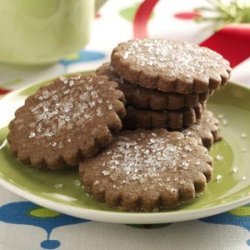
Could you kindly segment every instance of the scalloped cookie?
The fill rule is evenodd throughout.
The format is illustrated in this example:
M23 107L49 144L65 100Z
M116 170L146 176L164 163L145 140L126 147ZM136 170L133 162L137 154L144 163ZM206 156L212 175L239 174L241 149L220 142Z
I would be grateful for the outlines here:
M42 87L33 95L27 98L24 105L16 111L14 120L10 123L8 139L12 153L21 161L34 167L43 168L58 169L67 166L77 166L82 159L90 157L94 155L112 140L112 133L117 132L122 128L121 118L125 116L124 97L123 93L119 90L116 82L109 81L107 77L90 74L77 74L69 76L57 78L52 84Z
M211 180L212 170L212 158L209 156L206 148L197 144L197 141L189 138L185 138L181 132L169 132L163 129L157 130L148 130L122 131L102 152L92 159L88 159L81 163L79 168L80 176L86 192L92 194L94 198L100 201L105 201L109 206L129 211L154 211L160 209L166 209L175 207L184 202L193 200L197 194L203 192L206 187L206 183Z
M231 69L228 61L224 59L221 55L210 49L191 43L184 41L179 41L163 39L143 39L141 40L131 40L120 44L113 50L111 58L111 64L115 71L126 80L134 84L138 84L143 87L153 89L157 89L164 92L186 94L194 92L201 93L217 89L220 85L224 85L228 80L230 76Z

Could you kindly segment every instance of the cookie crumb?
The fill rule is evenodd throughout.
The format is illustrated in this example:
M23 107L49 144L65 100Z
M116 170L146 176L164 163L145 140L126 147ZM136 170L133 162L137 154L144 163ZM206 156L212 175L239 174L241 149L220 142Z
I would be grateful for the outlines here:
M238 167L234 167L232 170L232 174L234 174L238 173Z
M224 157L223 156L218 154L219 155L216 155L215 159L216 157L216 160L220 161L224 159Z
M153 212L159 212L159 208L155 208L154 207Z
M203 194L203 192L199 193L197 193L196 196L196 198L198 198L202 196Z
M79 180L75 180L74 183L75 186L81 186L81 182Z
M228 122L225 118L224 120L223 118L222 123L223 126L227 126L228 124Z
M55 184L54 186L56 189L63 188L64 185L62 184Z
M241 148L241 152L243 153L248 152L248 148Z
M245 133L241 133L241 138L243 139L247 138L247 134Z
M217 175L216 178L216 182L219 183L222 179L222 175Z

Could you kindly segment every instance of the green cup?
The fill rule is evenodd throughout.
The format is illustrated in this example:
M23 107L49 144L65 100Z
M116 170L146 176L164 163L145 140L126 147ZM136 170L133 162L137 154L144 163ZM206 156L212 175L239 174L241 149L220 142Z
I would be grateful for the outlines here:
M16 64L46 64L53 63L70 54L76 52L82 48L89 42L91 23L94 17L95 7L95 0L1 0L0 5L0 62ZM97 1L98 6L105 1L102 0Z

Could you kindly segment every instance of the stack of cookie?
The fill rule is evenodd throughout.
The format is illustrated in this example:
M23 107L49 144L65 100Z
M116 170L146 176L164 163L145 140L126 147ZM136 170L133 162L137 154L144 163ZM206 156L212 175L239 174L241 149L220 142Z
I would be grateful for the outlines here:
M97 74L81 73L60 77L51 84L41 88L34 94L26 99L25 104L15 112L15 117L9 126L8 140L12 153L22 162L36 168L44 168L52 170L79 166L79 174L85 190L97 200L106 202L109 206L129 211L156 211L175 207L184 202L191 201L204 190L212 175L212 159L209 155L207 148L220 138L218 134L218 122L211 111L205 109L206 102L212 92L227 82L231 70L227 61L215 52L190 43L156 39L150 39L129 41L121 44L112 52L111 64L106 64L97 70Z
M206 48L193 44L182 41L177 41L157 39L145 39L143 40L132 40L118 45L113 51L111 58L111 62L103 65L97 71L97 75L106 75L110 79L118 82L120 89L124 93L127 103L126 111L128 112L123 122L124 128L129 129L144 128L148 129L163 128L170 130L177 130L181 131L190 128L184 133L193 136L192 130L197 130L203 133L202 139L207 147L210 147L212 143L220 138L217 134L218 128L218 122L209 111L205 111L206 103L209 97L220 85L224 85L229 78L231 69L228 62L220 55Z

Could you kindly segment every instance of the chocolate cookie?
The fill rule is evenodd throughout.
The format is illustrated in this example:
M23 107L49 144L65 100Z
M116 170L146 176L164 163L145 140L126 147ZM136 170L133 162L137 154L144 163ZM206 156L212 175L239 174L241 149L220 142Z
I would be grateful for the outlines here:
M175 111L155 111L139 109L136 109L130 106L126 108L126 116L123 120L123 127L126 129L130 129L143 128L147 129L158 128L164 128L172 130L180 130L191 125L195 124L201 117L203 110L203 106L200 104L195 107L191 108L185 108L181 110Z
M132 84L125 80L115 72L113 68L109 63L106 63L97 69L96 73L99 75L104 75L108 76L110 80L113 80L119 82L119 89L124 93L126 100L127 104L132 106L136 108L148 109L153 110L176 110L181 109L185 107L193 107L201 103L206 102L210 95L208 90L203 93L199 93L181 94L167 93L153 89L149 89L141 87L138 85Z
M224 59L221 55L207 48L198 46L198 45L183 41L178 41L162 39L144 39L142 40L132 40L120 44L113 50L111 58L111 64L119 75L131 83L140 85L147 88L160 90L166 92L185 94L192 93L203 93L208 91L217 89L220 85L224 85L228 80L230 76L231 69L228 61Z
M82 158L87 158L96 154L102 147L110 142L112 138L112 133L120 130L122 126L120 118L125 116L124 97L123 93L117 89L118 83L110 81L106 77L93 74L75 74L67 77L61 77L55 80L53 84L42 87L33 95L27 98L24 105L16 111L14 120L10 123L9 127L10 131L8 137L10 148L14 155L21 161L26 164L30 164L36 167L43 168L58 169L64 166L76 166Z
M202 117L199 122L182 131L186 137L194 138L196 139L207 148L209 148L216 142L220 141L222 138L220 134L219 133L219 122L211 111L205 110L203 114L202 113Z
M212 171L212 158L209 156L206 148L197 144L197 141L189 138L185 138L181 132L169 132L163 129L157 130L145 130L123 131L98 155L81 163L79 168L80 176L86 192L90 193L99 201L105 201L109 206L130 211L154 211L157 209L166 209L175 207L184 201L189 201L195 198L195 195L204 191L207 183L211 179Z

